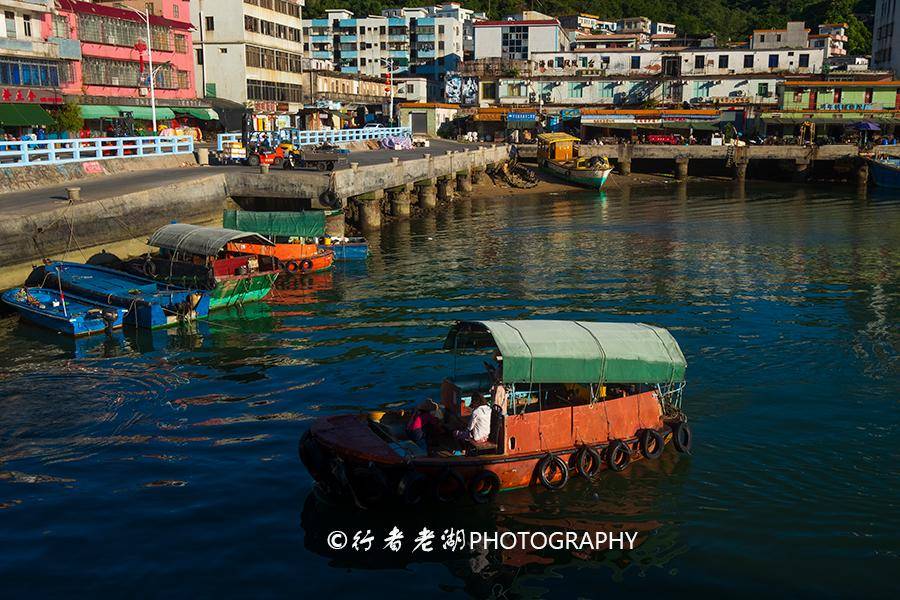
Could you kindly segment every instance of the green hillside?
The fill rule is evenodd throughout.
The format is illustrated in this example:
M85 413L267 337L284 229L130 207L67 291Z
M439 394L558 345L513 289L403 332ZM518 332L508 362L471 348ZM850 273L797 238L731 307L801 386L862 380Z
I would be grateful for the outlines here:
M718 34L720 41L733 41L745 39L754 28L783 27L787 20L804 20L810 26L825 22L846 22L850 25L848 54L869 54L871 49L871 22L875 0L677 0L548 0L527 3L511 0L468 0L462 3L466 8L489 12L490 17L495 18L520 11L523 6L554 15L588 12L611 20L625 16L645 16L655 21L675 23L679 32L689 34ZM304 16L313 17L324 16L324 9L343 8L351 10L355 15L380 14L381 9L398 6L428 6L436 3L432 1L412 0L401 2L373 0L307 0Z

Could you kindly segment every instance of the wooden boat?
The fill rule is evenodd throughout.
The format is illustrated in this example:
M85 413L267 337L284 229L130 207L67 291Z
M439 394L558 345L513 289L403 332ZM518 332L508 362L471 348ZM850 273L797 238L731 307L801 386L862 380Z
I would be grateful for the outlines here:
M272 256L238 248L235 243L272 248L274 243L257 233L176 223L164 226L155 232L148 241L148 245L161 250L156 254L148 254L142 258L127 263L129 270L138 270L149 277L175 284L194 287L206 290L210 298L209 311L260 300L269 294L280 271L278 260Z
M867 160L871 176L876 186L888 188L900 188L900 158L896 158L882 155Z
M78 337L111 330L122 327L127 309L104 304L75 295L62 293L57 290L37 287L22 287L6 291L2 296L3 300L17 311L23 320L65 335Z
M280 267L285 273L308 273L321 271L333 267L334 253L326 249L320 249L315 241L325 236L325 216L323 211L283 212L266 212L227 210L223 212L223 227L243 231L258 233L274 242L274 246L236 242L229 243L228 250L275 257Z
M578 185L599 190L603 187L612 170L607 157L582 158L578 156L578 148L576 144L580 142L579 138L563 133L544 133L538 135L537 161L540 168L554 176Z
M531 320L458 322L450 331L443 347L458 352L492 348L498 365L489 371L455 374L441 385L438 425L428 440L427 451L408 440L405 427L413 414L410 410L377 411L367 415L349 414L315 420L299 442L299 456L325 495L370 508L393 498L412 505L430 498L455 502L467 497L478 503L489 501L500 491L539 484L551 489L562 489L573 472L592 480L603 470L622 471L632 460L658 458L669 441L682 453L691 449L691 433L680 407L686 362L676 340L664 329L642 324ZM446 432L462 429L470 416L473 398L482 398L496 385L503 385L505 395L495 388L495 398L506 397L504 404L492 403L490 433L486 441L458 445ZM471 357L461 356L453 365L471 362Z
M65 262L59 261L36 267L28 277L26 285L57 289L61 287L64 291L97 302L127 309L124 324L142 328L157 328L170 326L186 319L203 318L209 313L209 297L201 291L162 283L148 278L96 265Z

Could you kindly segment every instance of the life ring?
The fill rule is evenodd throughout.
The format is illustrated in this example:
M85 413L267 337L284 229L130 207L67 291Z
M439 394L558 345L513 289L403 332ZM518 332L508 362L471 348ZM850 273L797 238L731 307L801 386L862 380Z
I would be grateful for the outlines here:
M497 474L491 471L486 470L475 475L469 483L469 492L472 499L475 503L484 504L492 501L499 492L501 488L501 481Z
M631 456L631 452L625 443L620 440L613 440L610 444L607 450L607 464L610 469L618 472L624 470L630 462Z
M640 450L643 456L648 459L656 459L661 455L664 449L664 439L655 429L646 429L641 432L640 439Z
M411 506L419 504L425 496L427 485L427 480L424 475L414 470L410 470L400 479L397 489L397 494L404 504Z
M371 508L379 505L386 499L389 490L386 478L380 469L374 465L370 465L366 467L357 467L351 471L351 487L358 504L365 508Z
M304 259L300 264L300 267L302 271L308 271L312 269L313 265L312 261L308 259Z
M673 442L676 450L681 453L690 453L692 445L692 433L686 422L678 422L672 427L673 437Z
M292 260L283 264L283 270L289 273L297 272L300 268L300 264L297 263L297 261Z
M600 453L594 448L588 445L583 445L576 455L575 461L576 469L581 476L589 480L594 480L599 473L602 460Z
M341 207L341 201L333 191L329 189L324 191L319 195L318 200L321 205L327 208L332 209L336 209Z
M434 484L434 494L437 499L442 502L454 502L460 499L466 490L466 485L464 480L461 475L451 468L447 467L439 473ZM449 495L444 492L444 483L452 482L453 486Z
M143 264L143 268L142 269L145 275L152 278L156 276L157 270L155 263L148 257Z
M538 462L537 471L538 478L544 487L550 490L558 490L563 488L568 481L569 477L568 467L563 459L553 453L549 453ZM560 472L562 476L559 481L554 482L548 474L548 467L553 467Z

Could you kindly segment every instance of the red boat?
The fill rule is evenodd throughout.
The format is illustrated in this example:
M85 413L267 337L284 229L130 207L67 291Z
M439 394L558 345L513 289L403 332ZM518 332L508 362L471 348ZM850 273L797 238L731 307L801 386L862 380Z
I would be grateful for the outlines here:
M555 491L565 486L573 472L592 481L604 470L622 471L634 460L659 458L668 442L681 452L690 451L692 436L681 407L686 361L677 343L667 330L643 324L535 320L459 322L451 329L443 347L454 350L454 366L469 365L442 383L439 404L429 411L427 404L415 409L326 417L315 421L299 442L299 456L324 495L370 508L394 498L411 505L430 498L455 503L467 496L477 503L489 502L500 491L538 484ZM473 405L483 405L487 396L491 416L486 440L473 434L485 429L472 428ZM421 439L409 425L426 422L433 424ZM493 349L494 365L483 361L486 349Z

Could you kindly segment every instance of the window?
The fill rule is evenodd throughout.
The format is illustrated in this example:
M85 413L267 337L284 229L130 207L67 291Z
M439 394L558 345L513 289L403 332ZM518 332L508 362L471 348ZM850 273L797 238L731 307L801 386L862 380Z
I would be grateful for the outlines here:
M175 51L179 53L187 53L186 36L178 34L174 35L174 42Z
M760 34L759 39L760 42L765 42L765 34Z
M777 54L770 54L768 58L768 67L771 68L777 68L779 65L779 55Z
M190 87L189 82L189 75L187 71L178 70L177 75L178 89L187 89Z
M226 54L228 53L228 49L225 47L220 47L219 50L221 54Z
M793 97L793 101L796 103L802 103L803 99L803 92L799 90L798 90L794 92Z
M102 59L90 57L85 57L82 64L84 83L91 85L98 85L128 87L133 87L144 82L139 70L139 63L135 61L126 61ZM164 64L155 68L154 86L163 89L177 89L176 74L170 65Z
M750 54L745 54L743 60L743 64L744 68L753 68L754 64L754 55Z
M445 26L443 25L439 25L438 30L439 34L444 34L445 32Z
M180 11L179 7L177 3L176 3L174 4L173 5L173 16L176 20L180 18Z
M718 58L718 68L723 69L727 69L729 66L729 56L727 55L720 55Z
M768 96L769 92L769 84L767 83L760 83L759 82L757 91L759 96L765 97Z
M842 103L841 102L842 94L842 89L840 88L835 88L834 90L833 99L833 103L838 104Z
M705 56L703 55L696 55L695 57L694 68L697 69L703 69L705 66Z
M11 39L15 39L17 37L17 33L15 15L12 11L5 11L6 37Z
M53 36L61 38L70 38L69 20L64 16L60 15L54 15L52 20L53 30Z
M205 27L206 31L214 31L215 29L215 21L213 16L207 16L205 19Z
M808 68L809 66L809 54L800 54L799 57L799 67L804 68Z
M636 55L631 57L631 69L636 70L641 68L641 57L638 55Z
M23 35L26 37L32 37L32 27L31 16L27 14L22 16L23 22Z
M873 97L873 88L866 88L864 94L864 98L863 103L868 104L872 103Z
M776 42L781 42L782 40L782 38L781 34L777 34L776 37Z
M59 86L59 73L57 64L47 61L32 59L0 58L0 84L6 85L39 86Z
M198 48L195 52L196 58L196 64L199 65L203 65L204 63L204 52L202 48Z
M297 103L301 102L301 86L296 84L255 80L247 80L248 99L253 100L262 100L280 102L293 102Z
M482 99L487 100L496 100L497 96L497 84L493 82L481 82L481 95Z
M581 82L569 82L568 97L571 98L582 98L584 86Z

